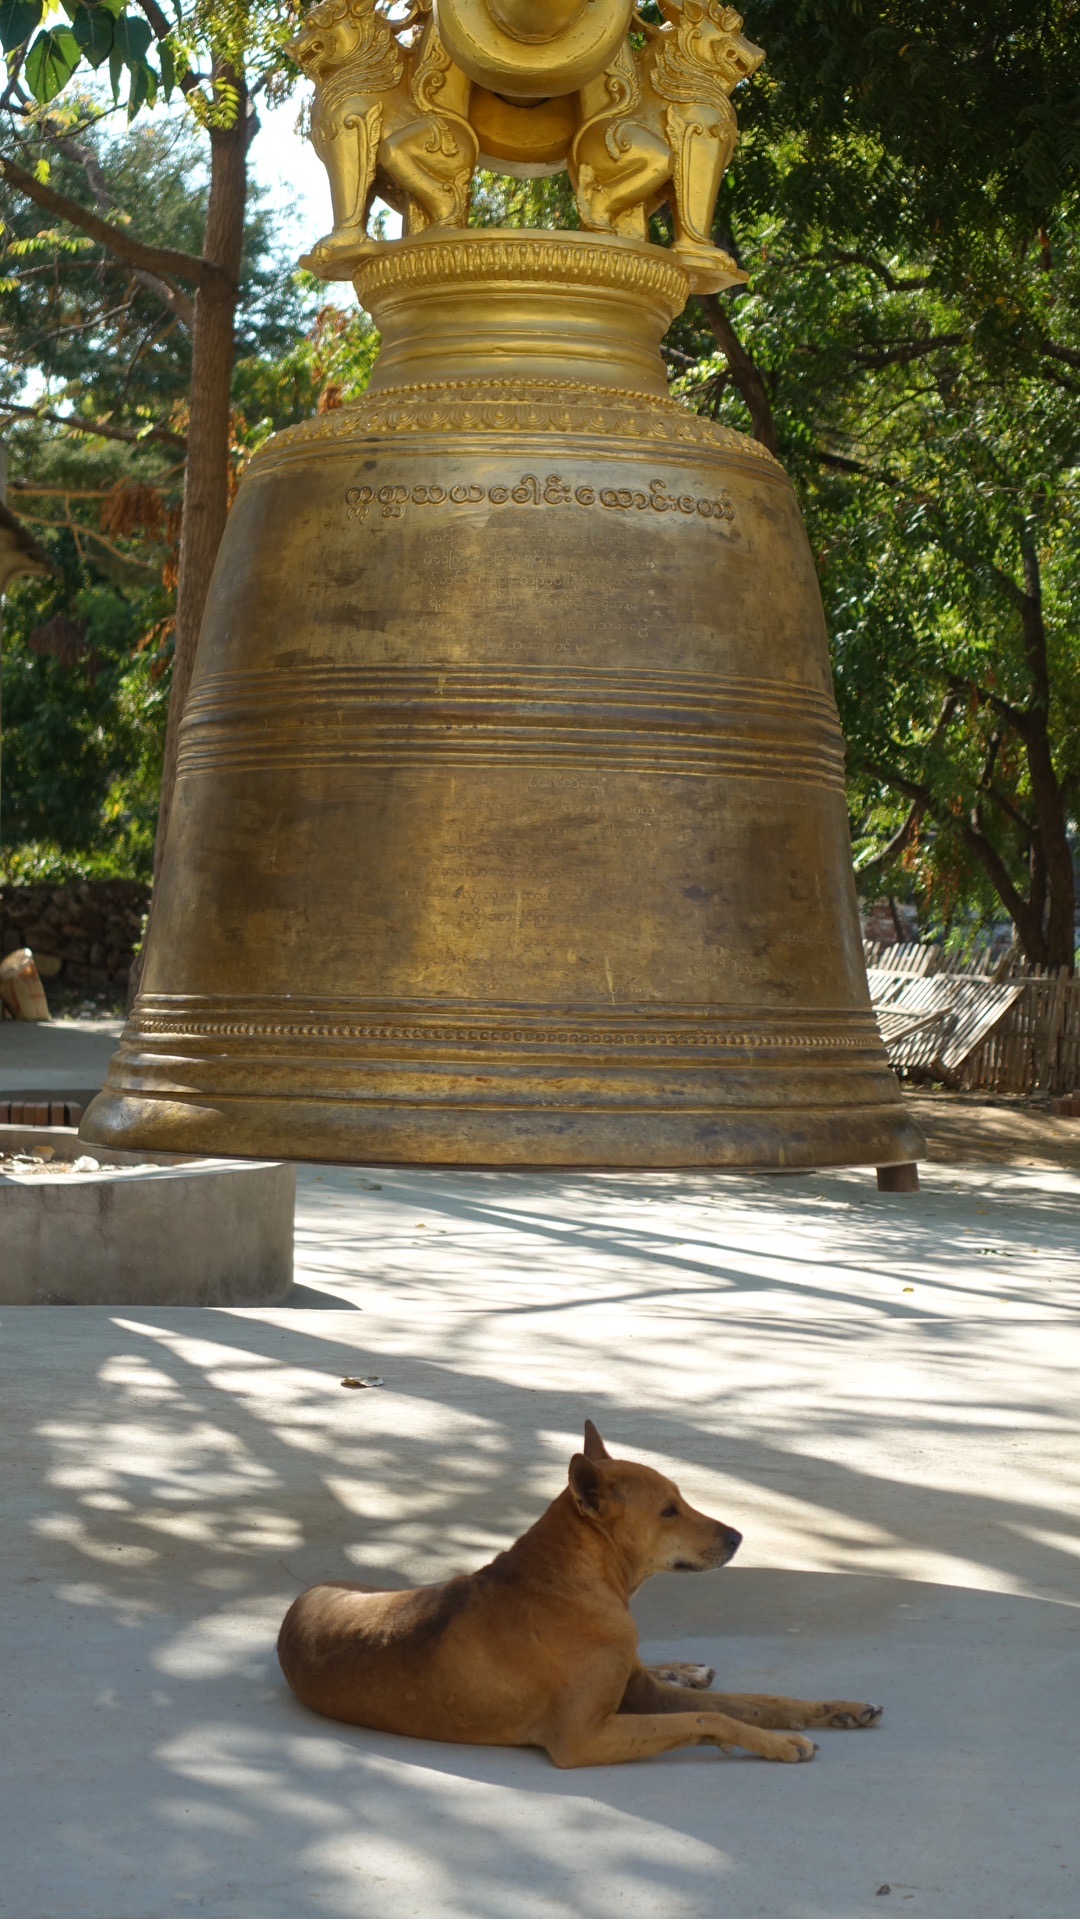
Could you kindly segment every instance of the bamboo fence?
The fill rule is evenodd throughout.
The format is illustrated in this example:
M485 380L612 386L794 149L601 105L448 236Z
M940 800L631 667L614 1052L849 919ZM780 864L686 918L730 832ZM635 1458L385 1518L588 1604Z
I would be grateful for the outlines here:
M964 967L952 967L940 946L864 944L873 1002L892 1065L909 1077L941 1079L956 1088L1020 1095L1066 1093L1080 1087L1080 980L1061 970L1020 967L1011 952L991 972L978 960Z

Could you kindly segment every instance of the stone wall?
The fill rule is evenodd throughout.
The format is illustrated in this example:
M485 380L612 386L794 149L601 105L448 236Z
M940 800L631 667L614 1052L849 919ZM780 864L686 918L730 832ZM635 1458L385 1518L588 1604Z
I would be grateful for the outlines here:
M51 983L95 996L112 990L122 998L151 893L148 884L126 880L90 880L58 885L44 883L19 886L0 891L0 958L23 946L31 948L47 990Z

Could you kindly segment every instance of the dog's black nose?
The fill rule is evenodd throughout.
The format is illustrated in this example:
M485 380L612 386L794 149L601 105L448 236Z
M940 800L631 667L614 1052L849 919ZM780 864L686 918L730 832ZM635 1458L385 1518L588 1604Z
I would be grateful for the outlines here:
M725 1527L725 1541L729 1554L733 1556L742 1542L743 1535L735 1529Z

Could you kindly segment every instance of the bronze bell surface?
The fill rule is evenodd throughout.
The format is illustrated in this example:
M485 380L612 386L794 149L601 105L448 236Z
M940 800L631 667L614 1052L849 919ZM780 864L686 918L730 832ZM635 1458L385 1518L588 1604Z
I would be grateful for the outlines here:
M364 399L276 435L244 476L218 557L183 724L178 776L139 995L105 1087L83 1121L84 1139L127 1147L335 1160L664 1167L908 1166L923 1148L888 1065L869 1002L850 855L840 736L820 596L793 491L779 463L754 442L671 401L659 342L692 291L716 291L745 277L710 238L715 195L737 139L730 95L764 58L722 0L662 0L662 25L640 23L629 0L439 0L389 16L371 0L317 0L291 49L314 83L313 138L330 176L336 224L309 257L324 279L352 279L383 340ZM576 231L483 230L466 225L476 165L533 175L567 169L581 225ZM390 243L366 231L376 189L405 208L405 238ZM673 245L649 243L648 213L668 202Z
M476 232L404 241L359 266L358 286L384 337L368 397L276 436L245 477L221 547L183 728L179 776L141 990L105 1088L83 1122L85 1139L124 1146L323 1159L509 1164L772 1167L913 1161L922 1146L884 1055L868 998L848 838L842 755L818 586L792 489L781 467L755 443L670 402L658 342L690 288L668 251L582 234Z

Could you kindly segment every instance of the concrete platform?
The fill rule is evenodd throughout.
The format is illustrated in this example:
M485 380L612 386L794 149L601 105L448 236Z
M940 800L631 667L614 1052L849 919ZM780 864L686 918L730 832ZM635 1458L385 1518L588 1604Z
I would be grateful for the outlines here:
M69 1305L112 1304L219 1306L279 1303L289 1298L293 1284L295 1169L291 1163L200 1159L95 1150L88 1156L73 1127L0 1125L0 1304ZM21 1154L39 1160L23 1170L12 1156Z
M781 1179L463 1174L309 1168L300 1173L296 1304L263 1310L12 1309L2 1313L7 1781L0 1792L3 1919L161 1919L188 1911L252 1919L849 1919L901 1909L947 1919L1073 1919L1080 1903L1076 1705L1080 1673L1079 1180L1074 1173L931 1167L920 1197L878 1195L866 1173ZM328 1575L411 1583L477 1563L523 1528L559 1486L587 1413L612 1444L672 1471L693 1501L740 1526L747 1541L731 1569L653 1581L636 1603L650 1649L713 1661L731 1687L866 1695L887 1707L878 1732L824 1735L815 1765L790 1769L698 1751L636 1766L560 1775L541 1754L430 1746L342 1728L307 1715L283 1689L272 1651L278 1621L297 1589ZM343 1374L380 1375L382 1387L343 1391Z

